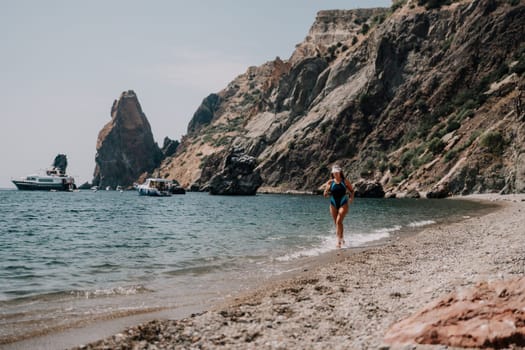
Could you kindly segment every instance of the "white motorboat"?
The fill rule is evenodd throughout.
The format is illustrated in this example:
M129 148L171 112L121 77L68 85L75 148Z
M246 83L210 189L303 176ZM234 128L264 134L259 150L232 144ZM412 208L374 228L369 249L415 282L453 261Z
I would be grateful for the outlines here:
M144 183L136 186L136 188L138 191L139 195L154 196L171 196L170 188L172 181L170 180L158 178L148 178Z
M45 175L30 175L17 180L11 180L19 190L32 190L55 191L72 191L76 188L73 177L69 176L62 172L57 168L54 167L47 170Z

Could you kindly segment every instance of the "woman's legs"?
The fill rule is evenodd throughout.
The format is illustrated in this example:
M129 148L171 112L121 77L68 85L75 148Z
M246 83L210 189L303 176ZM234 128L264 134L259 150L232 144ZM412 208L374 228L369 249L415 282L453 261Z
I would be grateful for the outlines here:
M337 246L339 249L344 241L344 231L343 222L344 218L348 212L349 208L348 203L347 203L338 209L336 209L332 204L330 207L330 211L336 226L336 236L338 240Z

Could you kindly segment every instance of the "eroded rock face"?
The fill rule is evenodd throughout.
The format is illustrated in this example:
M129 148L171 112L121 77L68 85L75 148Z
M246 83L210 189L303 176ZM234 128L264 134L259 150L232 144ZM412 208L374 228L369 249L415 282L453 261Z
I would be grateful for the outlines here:
M216 94L211 94L205 98L194 114L188 126L187 130L190 134L211 123L214 118L218 108L219 108L221 101L221 97Z
M160 169L160 175L178 179L183 183L207 183L206 173L219 171L220 164L206 172L202 170L210 158L238 144L256 158L265 186L293 190L314 190L328 177L327 164L337 162L350 170L345 174L352 181L361 177L364 170L375 180L382 179L386 173L391 174L382 186L390 192L404 193L415 187L426 193L446 177L452 194L503 191L508 192L524 191L523 148L525 130L519 128L523 115L525 48L523 43L525 3L499 0L456 1L449 6L439 1L430 11L416 1L399 2L399 8L392 13L389 9L320 11L304 41L298 45L289 60L276 59L257 67L250 67L219 92L206 98L190 123L188 133L176 155ZM485 146L486 131L500 135L497 153Z
M353 184L355 192L355 197L372 198L381 198L385 197L385 192L380 182L365 180L362 179Z
M479 283L475 288L458 291L434 302L408 318L390 327L386 334L384 339L387 344L395 345L410 344L438 344L456 347L475 348L507 348L512 345L517 346L525 346L525 277L514 279Z
M150 172L158 166L162 158L162 154L158 146L154 141L150 125L141 107L135 92L130 90L122 93L119 99L114 102L111 111L111 121L105 125L98 135L97 145L96 164L94 174L93 185L102 187L130 186L145 172Z
M449 196L449 193L448 184L445 183L434 186L428 193L427 191L426 197L429 198L445 198Z
M255 195L257 190L262 185L262 179L259 173L254 170L257 164L256 158L245 154L243 149L237 148L233 148L224 160L221 172L211 179L208 186L210 194L217 195Z
M169 137L165 137L164 139L163 146L161 150L162 153L164 158L168 157L173 156L176 152L180 143L179 141L170 139Z
M407 198L417 199L421 197L420 193L416 189L412 189L406 192L404 197Z

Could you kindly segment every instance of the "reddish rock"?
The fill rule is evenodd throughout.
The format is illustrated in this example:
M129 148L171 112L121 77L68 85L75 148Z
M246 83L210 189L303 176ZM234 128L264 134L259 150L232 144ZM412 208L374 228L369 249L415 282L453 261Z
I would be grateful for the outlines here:
M137 97L134 91L130 90L122 93L119 99L114 102L111 111L111 121L107 123L99 133L97 142L96 167L94 173L93 185L104 187L109 186L114 188L118 185L126 187L132 185L142 173L150 172L158 166L162 159L162 153L154 139L149 122L143 112Z
M525 276L517 279L479 283L475 288L461 290L434 302L408 318L390 327L385 336L385 343L392 345L413 344L438 344L457 347L504 348L511 345L518 346L525 346Z

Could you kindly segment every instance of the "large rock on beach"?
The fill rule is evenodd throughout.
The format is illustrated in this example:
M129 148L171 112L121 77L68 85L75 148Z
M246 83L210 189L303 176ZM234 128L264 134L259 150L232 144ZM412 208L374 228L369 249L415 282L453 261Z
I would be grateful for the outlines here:
M385 192L380 182L374 181L364 180L362 179L353 184L355 192L355 197L372 198L382 198L385 196Z
M415 344L438 344L455 347L482 348L507 348L511 346L525 346L525 276L511 280L503 280L478 283L476 287L471 289L463 289L439 299L408 318L390 327L385 336L385 343L394 345Z
M101 187L110 186L114 188L119 185L126 187L130 186L144 173L150 172L160 164L163 154L154 140L150 125L134 91L130 90L122 93L119 99L114 101L111 111L111 121L105 125L98 135L97 145L96 164L92 184Z
M415 189L411 189L407 191L404 196L406 198L418 199L421 198L421 195L419 191Z
M217 195L255 195L257 190L262 185L262 179L259 173L255 169L257 163L256 158L245 154L243 149L233 148L224 160L223 164L222 171L211 179L208 185L210 194Z
M427 199L428 198L444 198L448 197L450 193L447 184L439 184L435 186L426 194Z

